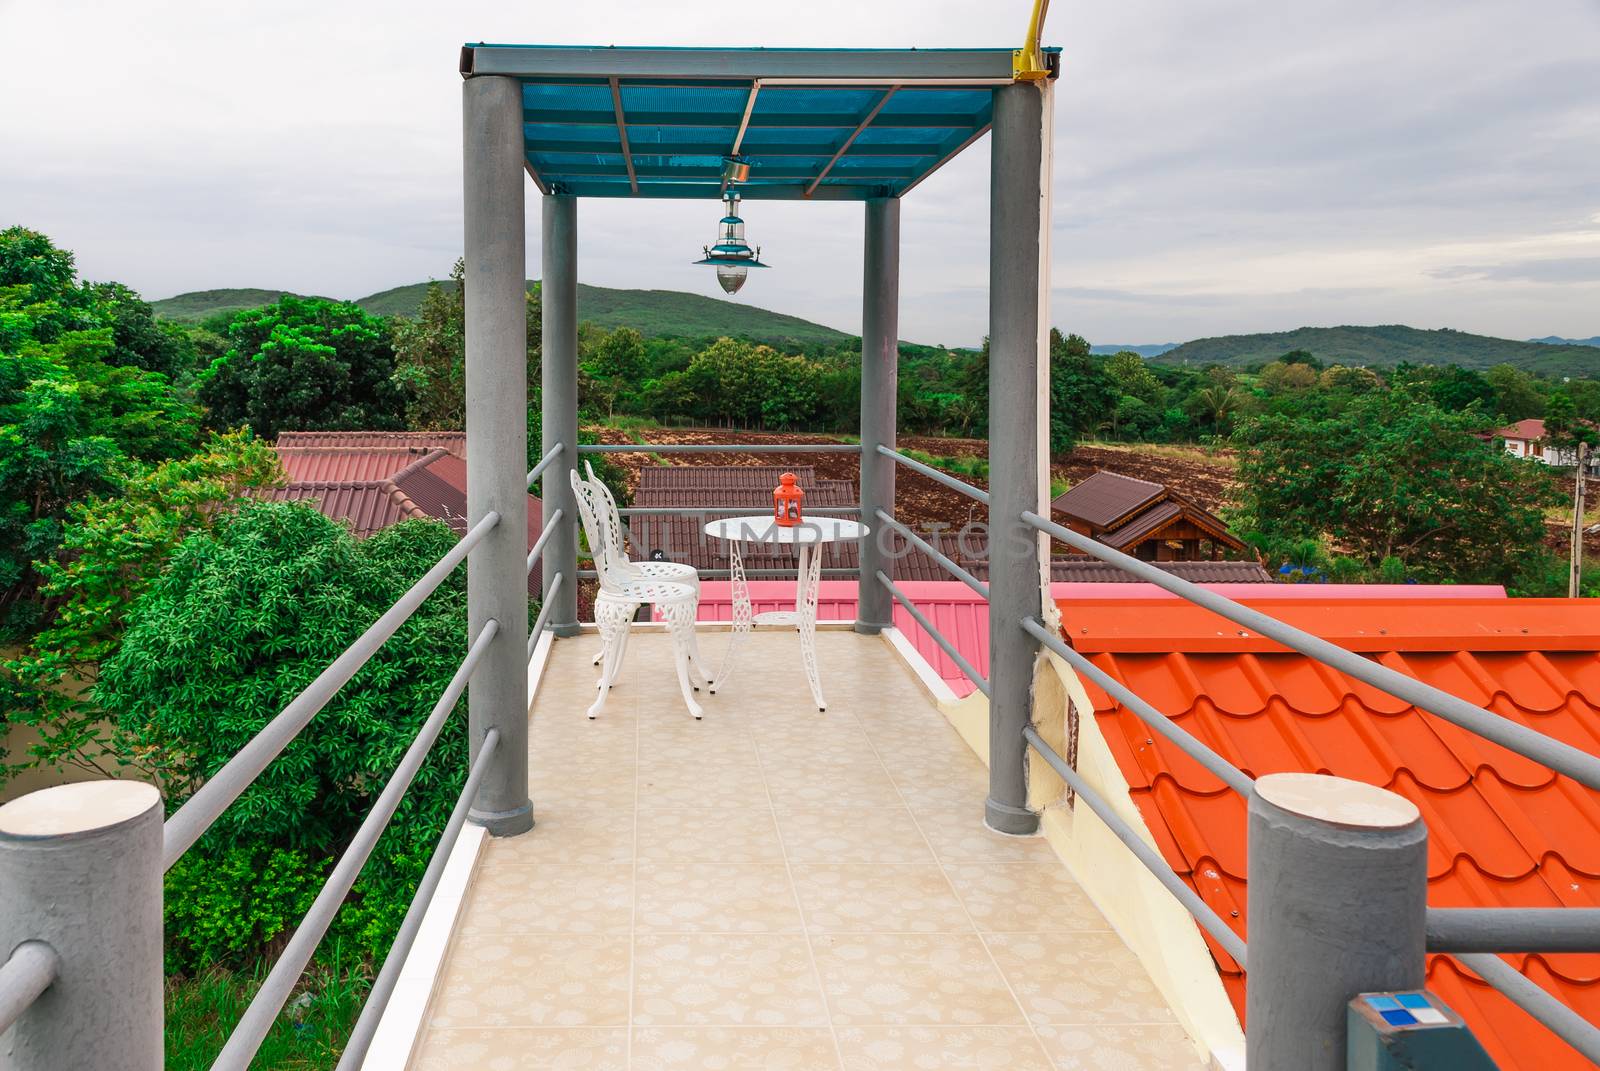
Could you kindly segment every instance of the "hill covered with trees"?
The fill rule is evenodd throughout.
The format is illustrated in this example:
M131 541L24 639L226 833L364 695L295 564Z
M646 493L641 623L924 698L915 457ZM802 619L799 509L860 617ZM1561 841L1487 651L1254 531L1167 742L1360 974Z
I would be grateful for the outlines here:
M664 290L616 289L579 284L578 309L580 319L604 328L631 327L647 338L713 338L725 336L787 345L810 346L837 344L851 339L847 333L790 315L697 294ZM263 289L224 289L185 293L151 303L159 317L197 323L277 302L284 297L307 297L287 291ZM368 295L352 302L372 316L417 318L431 283L419 282ZM528 280L529 292L537 291L538 281Z
M1425 330L1401 325L1304 327L1292 331L1210 337L1190 341L1155 357L1159 362L1199 367L1214 363L1238 369L1268 363L1289 352L1303 351L1327 365L1362 366L1389 368L1401 365L1453 365L1481 371L1502 363L1548 376L1592 376L1596 370L1595 355L1580 347L1494 338L1450 329Z

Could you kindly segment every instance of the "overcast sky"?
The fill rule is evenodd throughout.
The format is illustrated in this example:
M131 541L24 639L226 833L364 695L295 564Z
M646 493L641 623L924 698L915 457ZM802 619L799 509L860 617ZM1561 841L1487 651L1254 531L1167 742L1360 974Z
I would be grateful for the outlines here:
M1055 0L1045 37L1066 50L1056 97L1053 322L1099 343L1146 343L1310 325L1403 323L1515 337L1600 335L1600 0L1115 0ZM446 273L460 248L460 44L465 41L595 44L1015 47L1023 36L1030 0L813 0L791 3L668 0L403 3L0 0L0 226L23 222L75 250L86 277L123 280L152 299L190 290L253 285L348 298ZM987 329L987 138L914 191L903 206L902 337L933 343L973 344ZM775 269L754 275L738 299L859 331L861 207L763 202L747 205L748 232ZM710 270L688 264L715 229L716 206L701 202L593 200L579 204L580 278L597 285L677 289L721 296ZM530 203L529 275L538 275L537 205Z

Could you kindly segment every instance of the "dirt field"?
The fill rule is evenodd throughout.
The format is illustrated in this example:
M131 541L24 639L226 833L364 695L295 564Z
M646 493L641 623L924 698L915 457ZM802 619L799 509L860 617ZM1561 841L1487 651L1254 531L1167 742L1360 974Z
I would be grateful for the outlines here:
M1167 485L1204 508L1213 511L1231 502L1234 465L1230 452L1193 447L1084 444L1052 467L1052 479L1075 484L1101 468ZM752 465L775 464L812 465L821 478L859 480L859 460L851 454L761 454L725 452L651 456L641 448L641 452L610 455L630 471L630 488L637 485L639 467L649 464ZM897 474L896 517L916 527L938 522L958 529L973 520L985 520L984 506L930 479L901 467ZM740 442L786 444L841 442L844 438L823 435L736 431L720 429L662 429L650 429L641 436L656 444L684 444ZM988 452L986 440L903 435L900 446L941 457L982 457ZM610 427L595 426L603 442L622 445L636 441L629 433ZM981 487L985 482L962 477Z

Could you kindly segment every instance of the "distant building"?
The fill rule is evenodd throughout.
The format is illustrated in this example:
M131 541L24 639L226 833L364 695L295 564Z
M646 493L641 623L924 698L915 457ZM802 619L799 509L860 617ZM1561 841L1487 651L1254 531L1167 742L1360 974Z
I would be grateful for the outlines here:
M310 502L326 517L346 524L359 539L404 520L427 517L445 522L460 536L467 530L465 439L463 432L347 432L282 432L274 445L289 480L286 486L262 489L262 497L270 500ZM530 494L528 501L527 539L530 549L542 529L541 502ZM540 572L536 565L528 580L530 594L540 591Z
M1548 436L1544 420L1540 418L1529 418L1495 431L1493 437L1504 442L1506 451L1514 456L1537 460L1546 464L1563 467L1574 467L1577 463L1577 449L1572 446L1555 447L1547 442ZM1591 458L1588 467L1591 474L1600 473L1600 458Z
M1052 511L1070 529L1144 561L1157 562L1218 561L1227 551L1244 552L1247 548L1219 518L1163 485L1102 470L1098 471L1052 501Z

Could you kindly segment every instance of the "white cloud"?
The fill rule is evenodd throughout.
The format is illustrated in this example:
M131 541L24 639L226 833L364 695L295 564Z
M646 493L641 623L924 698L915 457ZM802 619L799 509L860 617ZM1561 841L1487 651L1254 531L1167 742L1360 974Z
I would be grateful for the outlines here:
M1313 0L1292 5L1134 1L1056 6L1047 35L1067 49L1057 96L1054 320L1100 341L1141 342L1330 322L1412 322L1513 336L1595 333L1600 284L1533 265L1595 255L1594 175L1600 172L1600 65L1592 61L1600 11L1585 0L1546 0L1537 16L1496 1ZM171 1L137 4L0 1L0 225L25 221L74 249L90 277L123 279L153 297L189 289L257 284L351 297L448 271L460 244L459 45L468 40L641 44L1015 45L1030 3L819 0L799 19L792 4L635 0L556 5L282 2L268 7ZM981 142L909 196L904 207L903 335L928 341L973 342L984 332L987 306L987 142ZM854 329L859 325L860 210L850 205L751 204L748 229L776 267L745 288L739 299ZM580 270L590 283L717 292L709 271L688 265L714 223L714 205L586 201L580 208ZM537 274L537 205L530 203L530 272ZM1506 267L1505 271L1440 275L1454 266Z

